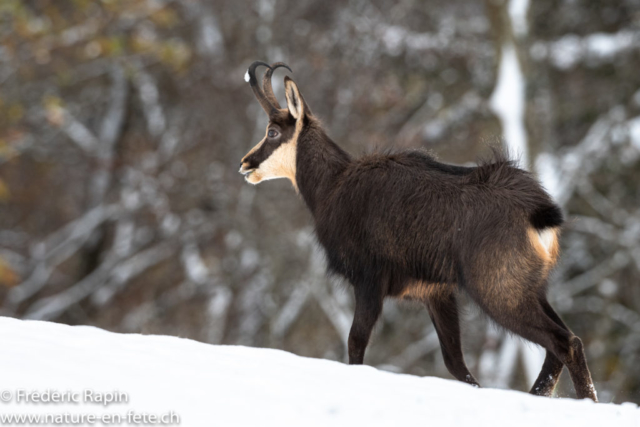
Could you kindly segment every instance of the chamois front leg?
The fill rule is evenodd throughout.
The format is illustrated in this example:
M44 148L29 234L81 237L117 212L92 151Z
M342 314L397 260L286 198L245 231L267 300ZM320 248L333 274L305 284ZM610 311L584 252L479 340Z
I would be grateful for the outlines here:
M364 358L365 350L368 344L372 330L381 312L383 304L383 298L380 292L376 290L368 289L363 286L355 287L355 310L353 323L349 335L348 342L349 364L362 364Z
M479 383L469 371L464 360L461 344L461 336L460 331L458 309L455 292L453 285L440 285L438 292L434 292L422 302L426 305L438 336L445 365L451 374L460 381L479 387Z

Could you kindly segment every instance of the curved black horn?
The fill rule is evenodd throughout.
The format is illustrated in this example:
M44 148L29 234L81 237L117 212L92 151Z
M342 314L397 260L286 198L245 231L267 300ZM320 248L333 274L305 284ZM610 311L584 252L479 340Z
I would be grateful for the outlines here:
M274 71L278 68L283 67L293 73L290 67L286 64L282 62L277 62L272 64L269 69L265 73L263 79L263 90L266 97L275 107L279 109L281 108L275 95L272 88L271 79Z
M271 66L265 62L259 61L254 61L250 66L247 71L245 75L245 80L248 81L257 99L262 107L269 116L278 109L273 105L270 101L265 95L263 91L258 84L257 80L255 76L255 71L257 67L262 66L266 66L270 71Z

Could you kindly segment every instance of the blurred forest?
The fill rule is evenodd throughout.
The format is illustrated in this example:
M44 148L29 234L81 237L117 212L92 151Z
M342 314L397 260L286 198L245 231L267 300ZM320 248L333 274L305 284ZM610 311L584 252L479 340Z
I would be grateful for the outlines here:
M0 309L3 316L98 326L112 331L169 334L206 342L280 348L300 355L346 361L346 341L352 317L352 294L345 284L325 276L323 258L314 241L311 217L288 181L278 180L251 187L237 171L240 158L263 137L267 119L242 76L253 60L286 62L313 112L323 120L332 138L354 155L387 148L428 148L446 162L469 163L488 153L487 145L503 135L525 167L535 171L569 217L562 239L563 253L550 287L550 301L583 342L601 402L640 401L640 27L640 0L438 0L260 1L227 0L1 0L0 5ZM424 308L388 301L364 362L393 371L451 378L444 365L436 335ZM543 352L495 328L466 300L463 343L468 365L484 386L528 389L542 365ZM559 396L574 395L566 372L557 391ZM283 70L274 75L274 88L283 103Z

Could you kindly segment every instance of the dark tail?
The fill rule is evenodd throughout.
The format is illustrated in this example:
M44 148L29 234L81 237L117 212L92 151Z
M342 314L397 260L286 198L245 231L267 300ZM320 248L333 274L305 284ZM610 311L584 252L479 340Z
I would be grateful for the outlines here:
M557 227L563 224L564 220L561 209L555 204L542 206L535 209L530 216L530 221L535 229L540 230L551 227Z

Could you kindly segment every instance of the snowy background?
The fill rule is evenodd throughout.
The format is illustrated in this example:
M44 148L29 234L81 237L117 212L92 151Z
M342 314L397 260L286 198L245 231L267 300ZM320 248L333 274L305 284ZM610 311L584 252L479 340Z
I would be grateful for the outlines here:
M239 160L263 135L266 118L242 77L252 60L285 61L314 113L322 119L334 139L354 155L390 147L431 149L447 162L468 163L488 153L487 146L501 135L523 166L535 172L570 217L562 239L563 255L551 283L550 301L583 342L601 402L640 402L640 21L640 0L509 0L254 1L78 0L71 2L3 0L0 4L0 315L98 327L111 331L171 335L207 342L282 349L303 356L346 361L346 339L352 317L352 296L344 285L326 279L322 257L314 247L310 217L287 181L272 181L253 188L237 172ZM449 379L428 314L421 307L388 302L364 362L384 370ZM543 354L536 347L504 335L465 301L463 345L468 364L483 386L527 390L540 369ZM566 372L557 391L559 396L575 395ZM282 99L282 71L274 79L274 88Z
M7 415L84 414L125 416L129 413L175 416L170 424L190 427L233 426L365 426L421 425L499 427L579 426L584 427L639 427L640 409L632 402L620 405L596 404L589 400L551 399L519 392L476 388L456 381L388 373L366 366L350 366L332 361L304 358L277 350L230 346L213 346L173 337L114 334L90 327L72 327L45 322L21 321L4 318L0 320L0 333L7 348L0 353L0 365L5 366L23 366L29 369L11 369L3 372L2 391L19 389L76 393L77 403L27 403L14 392L0 404L0 420ZM119 398L106 405L85 398L87 390L94 396L112 393Z

